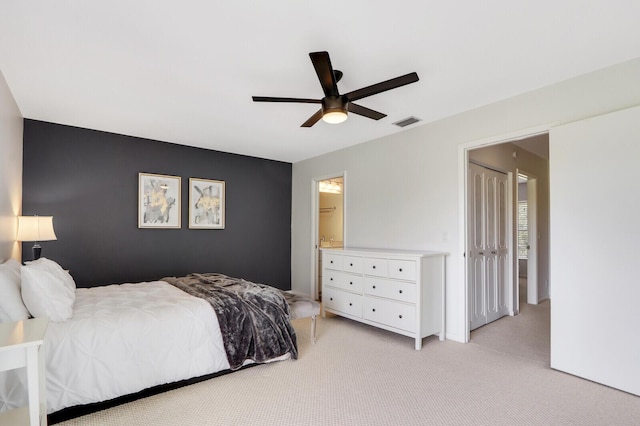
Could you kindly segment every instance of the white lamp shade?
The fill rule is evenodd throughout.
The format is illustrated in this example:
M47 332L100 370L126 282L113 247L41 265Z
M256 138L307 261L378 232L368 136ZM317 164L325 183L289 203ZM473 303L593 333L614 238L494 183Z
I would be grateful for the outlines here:
M18 216L18 228L17 241L45 241L56 240L57 238L54 231L53 224L53 216Z

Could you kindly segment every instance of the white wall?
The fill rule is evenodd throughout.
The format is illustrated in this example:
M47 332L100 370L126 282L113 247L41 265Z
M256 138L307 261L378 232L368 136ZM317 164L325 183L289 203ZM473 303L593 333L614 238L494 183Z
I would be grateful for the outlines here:
M383 138L296 163L293 167L292 240L292 287L310 294L313 283L312 269L313 247L311 227L312 179L344 169L348 174L345 204L345 245L393 248L442 250L449 252L446 267L447 283L446 298L447 338L465 342L465 298L463 258L464 247L461 242L459 213L463 211L459 203L459 146L466 146L482 140L508 138L524 129L566 123L640 104L640 58L632 61L582 76L436 122L430 123ZM605 156L600 170L615 172L615 165L608 164ZM616 310L616 306L604 306L605 311ZM551 245L552 263L554 250Z
M640 396L640 343L637 336L640 323L640 289L638 273L638 242L640 238L640 203L637 186L640 151L640 106L552 129L550 147L552 188L551 192L552 254L553 258L552 277L554 284L551 317L551 366Z
M16 216L21 212L22 190L22 160L23 118L0 70L0 262L12 257L20 260L20 245L15 241L17 221Z

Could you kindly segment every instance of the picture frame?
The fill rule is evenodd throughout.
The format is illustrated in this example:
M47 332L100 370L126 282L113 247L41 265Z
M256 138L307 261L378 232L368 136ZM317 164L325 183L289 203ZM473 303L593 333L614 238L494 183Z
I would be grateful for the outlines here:
M225 229L225 181L196 178L189 178L189 228L194 229Z
M146 228L177 229L181 228L181 177L177 176L153 174L149 173L139 173L138 208L138 228Z

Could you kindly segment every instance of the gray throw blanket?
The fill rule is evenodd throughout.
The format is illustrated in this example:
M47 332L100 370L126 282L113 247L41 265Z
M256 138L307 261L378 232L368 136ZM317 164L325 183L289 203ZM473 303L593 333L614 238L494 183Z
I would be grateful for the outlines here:
M183 277L166 277L162 279L189 294L204 299L210 303L217 315L228 360L232 370L240 368L247 359L259 363L268 361L289 353L292 359L297 359L297 344L295 331L291 325L289 307L281 291L273 287L215 273L193 274Z

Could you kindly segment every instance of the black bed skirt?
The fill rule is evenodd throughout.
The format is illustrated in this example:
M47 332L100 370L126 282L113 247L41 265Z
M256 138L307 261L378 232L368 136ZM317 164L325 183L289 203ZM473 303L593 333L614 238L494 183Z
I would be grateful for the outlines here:
M258 365L260 363L252 363L244 366L237 370L231 370L229 369L206 375L171 383L159 385L145 389L136 393L122 396L106 401L76 406L68 407L52 413L47 416L48 424L51 425L59 423L89 414L107 409L144 398L162 393L207 380Z

